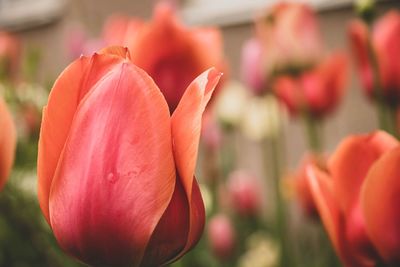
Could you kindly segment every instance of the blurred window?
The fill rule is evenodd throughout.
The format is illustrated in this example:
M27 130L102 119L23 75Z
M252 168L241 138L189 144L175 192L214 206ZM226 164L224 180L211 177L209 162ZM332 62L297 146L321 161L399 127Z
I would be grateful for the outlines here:
M12 30L19 29L23 29L30 28L49 23L53 21L61 15L63 10L65 6L65 0L0 0L0 28L10 29Z

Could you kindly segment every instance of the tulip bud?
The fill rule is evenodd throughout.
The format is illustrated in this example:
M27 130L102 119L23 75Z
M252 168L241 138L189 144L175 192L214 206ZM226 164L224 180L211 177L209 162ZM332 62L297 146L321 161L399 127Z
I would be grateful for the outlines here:
M202 74L190 84L171 117L165 98L150 76L131 62L128 51L121 47L110 47L89 58L82 57L71 64L60 76L55 83L43 113L39 143L38 166L38 196L41 209L59 244L67 253L87 264L97 266L162 266L177 260L195 245L200 238L204 227L205 213L199 186L194 176L200 136L202 114L221 75L217 70L211 69Z
M208 238L211 249L213 253L219 260L224 261L228 260L232 256L234 252L236 239L235 235L235 231L232 224L230 219L226 215L222 214L218 214L211 218L208 224Z
M260 183L257 178L250 174L245 171L235 171L229 175L228 182L228 190L231 206L236 212L242 216L247 217L257 216L261 210L262 203L262 199L260 189Z

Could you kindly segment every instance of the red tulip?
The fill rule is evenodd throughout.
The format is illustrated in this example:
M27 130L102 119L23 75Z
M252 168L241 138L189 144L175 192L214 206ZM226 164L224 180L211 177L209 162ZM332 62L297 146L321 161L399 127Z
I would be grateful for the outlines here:
M370 33L366 24L358 20L351 23L349 29L349 33L353 52L357 62L362 83L367 94L372 97L375 95L374 88L373 66L371 56L368 47L368 42L370 39L372 50L377 62L379 82L381 86L382 93L388 103L396 105L400 104L400 63L398 59L400 56L400 13L396 11L390 11L375 23Z
M9 175L13 164L15 152L16 144L16 132L12 117L8 110L4 101L0 98L0 129L1 127L0 136L0 190L4 187Z
M313 64L319 60L322 55L322 44L318 25L315 13L308 5L301 3L288 2L286 3L280 3L267 10L256 22L256 30L258 38L265 52L264 65L266 69L266 73L294 69L303 68Z
M113 47L91 57L82 57L71 64L58 78L50 94L48 104L44 109L39 144L38 167L38 195L41 209L59 244L67 253L88 264L96 266L160 266L176 260L195 245L201 235L204 223L204 208L199 188L194 176L202 113L221 75L214 69L206 71L190 84L171 117L167 103L153 80L141 69L132 64L125 49Z
M329 160L327 170L322 170L315 166L308 168L308 177L312 192L320 215L337 252L345 266L353 267L382 266L383 262L387 266L398 266L400 262L400 232L399 228L400 218L398 210L400 203L400 164L400 150L399 143L395 138L384 132L376 132L368 135L351 136L344 140Z
M258 180L252 175L244 171L235 171L229 175L228 182L228 189L229 197L231 204L232 208L240 215L245 217L252 216L257 216L261 210L262 202L262 196L260 190L261 187Z
M274 90L278 97L286 106L293 117L302 112L308 112L314 117L322 117L334 110L344 94L347 77L347 58L342 54L334 54L328 58L317 67L298 76L279 76L274 83Z
M16 74L17 74L21 50L20 43L19 39L13 35L7 32L0 31L0 76L4 75L6 79L12 79L16 78Z
M109 44L114 44L123 45L128 47L132 56L132 61L138 66L142 68L154 79L156 83L161 89L169 106L171 113L175 110L185 90L194 78L207 69L212 66L216 66L223 67L223 57L222 38L220 32L214 28L208 28L188 29L181 24L174 15L171 9L164 5L160 5L156 8L153 20L147 23L135 19L131 19L120 17L116 17L108 22L105 28L104 35L105 41ZM151 51L151 53L143 53L143 51Z
M229 259L233 254L235 247L235 231L230 219L226 215L222 214L218 214L211 218L208 224L208 238L211 249L213 253L218 259L223 261Z

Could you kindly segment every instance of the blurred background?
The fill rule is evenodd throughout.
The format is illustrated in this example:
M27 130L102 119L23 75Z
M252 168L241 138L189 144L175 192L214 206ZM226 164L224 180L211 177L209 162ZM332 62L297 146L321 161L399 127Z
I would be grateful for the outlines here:
M241 105L248 108L254 105L249 102L242 103L234 97L227 100L216 100L215 116L219 123L217 136L210 130L205 138L218 143L217 148L210 148L202 141L197 176L201 183L208 216L208 223L203 237L198 246L173 266L250 266L254 267L283 266L341 266L319 221L307 215L296 199L296 190L288 178L274 185L273 165L281 165L280 175L286 177L299 166L304 154L309 148L302 120L291 116L285 109L270 103L267 116L278 116L279 123L266 126L272 134L243 133L234 123L220 118L218 107L233 117ZM14 82L5 80L1 84L1 91L15 118L18 134L17 153L13 171L0 199L0 266L83 266L67 256L60 250L39 210L36 198L36 159L41 109L46 103L48 94L55 79L69 64L81 54L87 54L102 48L101 39L106 21L113 15L118 14L150 21L157 1L121 0L106 1L102 0L0 0L0 29L15 36L21 49L19 57L19 70ZM358 16L352 0L311 0L305 2L315 11L325 50L330 52L337 50L343 51L349 58L348 77L343 98L332 113L320 123L320 138L324 143L323 152L332 152L340 140L349 134L369 132L379 127L378 117L372 101L365 96L350 47L348 24ZM243 60L242 49L246 42L255 35L254 19L280 1L270 0L177 0L169 2L174 8L177 15L186 27L215 27L220 29L223 41L223 52L227 67L226 78L218 97L222 99L225 89L234 90L247 87L243 77ZM289 237L291 263L282 263L279 254L286 249L280 245L281 233L276 228L276 203L283 200L286 227L284 234ZM377 1L376 12L378 17L391 9L400 8L400 1ZM257 215L243 216L235 212L228 202L232 197L237 206L244 205L244 214L256 206ZM280 135L279 155L264 152L274 147L274 135ZM219 176L219 182L209 181L212 175ZM282 200L273 196L278 191ZM251 117L257 126L262 123ZM12 91L9 87L24 88ZM276 157L281 159L281 163L274 162ZM256 110L257 115L264 112Z

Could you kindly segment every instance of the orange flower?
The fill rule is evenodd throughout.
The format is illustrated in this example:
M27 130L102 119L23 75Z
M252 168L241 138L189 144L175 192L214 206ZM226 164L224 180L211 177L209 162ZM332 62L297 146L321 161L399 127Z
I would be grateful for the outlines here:
M399 227L400 219L398 208L400 204L400 164L400 150L399 143L395 138L384 132L376 132L371 134L351 136L344 140L329 160L327 171L322 170L315 166L308 168L308 177L314 199L320 215L335 248L345 266L354 267L381 266L382 262L390 266L398 266L400 262L400 231Z
M353 21L349 27L349 34L352 48L358 67L361 80L364 88L368 96L373 97L377 95L374 91L374 80L372 59L368 47L368 41L370 41L378 69L379 83L381 87L382 93L388 103L397 106L400 102L400 61L397 59L400 58L400 13L396 11L391 11L375 22L372 32L369 32L368 26L359 20Z
M98 266L160 266L176 260L195 245L200 237L204 226L204 207L199 188L194 176L202 114L221 75L214 69L207 70L190 84L171 117L167 104L159 89L150 77L130 61L127 50L115 46L91 57L82 57L71 64L58 78L50 94L48 104L44 109L39 144L38 169L38 195L41 209L61 247L69 254L88 264Z
M4 101L0 97L0 129L1 127L0 136L0 189L2 189L7 180L11 170L14 159L16 144L16 132L14 124L11 115L8 110Z
M171 113L175 110L185 90L192 80L204 71L212 66L216 66L220 69L224 68L222 40L220 32L214 28L206 28L188 29L181 24L174 15L172 10L165 5L158 5L152 21L146 23L136 19L131 19L124 17L114 17L109 20L104 29L104 38L106 42L111 45L120 45L127 46L132 56L132 61L138 66L142 68L154 79L156 83L161 89L169 106ZM151 53L143 53L143 51L151 51Z
M347 79L347 56L338 53L330 56L317 67L298 76L279 76L274 83L274 90L278 97L286 106L293 117L302 112L309 112L314 118L322 117L328 114L334 110L343 96Z
M18 38L8 32L0 31L0 79L5 77L7 79L12 79L16 78L16 74L17 74L20 56L21 51L20 42Z

